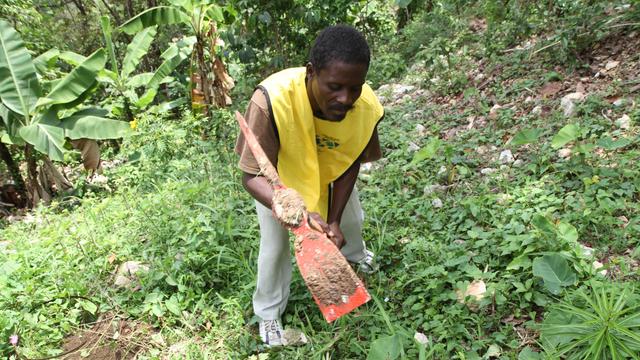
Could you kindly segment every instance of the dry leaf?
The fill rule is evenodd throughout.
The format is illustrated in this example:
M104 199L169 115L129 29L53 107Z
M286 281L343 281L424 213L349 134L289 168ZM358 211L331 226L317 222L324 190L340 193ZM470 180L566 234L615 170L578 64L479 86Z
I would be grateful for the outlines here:
M111 253L108 258L107 261L108 261L110 265L111 264L116 260L116 255L113 253Z

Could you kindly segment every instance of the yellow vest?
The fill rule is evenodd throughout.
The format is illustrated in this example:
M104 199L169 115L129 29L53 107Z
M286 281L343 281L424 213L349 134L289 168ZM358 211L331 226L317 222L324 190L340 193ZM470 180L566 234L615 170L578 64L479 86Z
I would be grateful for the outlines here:
M384 110L371 88L365 84L359 98L343 120L338 122L324 120L314 117L307 93L305 81L306 69L302 67L287 69L272 75L258 85L266 91L270 108L279 136L280 145L278 155L277 169L282 182L287 186L293 188L301 194L309 211L318 212L326 220L328 216L330 184L342 175L358 158L369 142L378 121L382 118Z

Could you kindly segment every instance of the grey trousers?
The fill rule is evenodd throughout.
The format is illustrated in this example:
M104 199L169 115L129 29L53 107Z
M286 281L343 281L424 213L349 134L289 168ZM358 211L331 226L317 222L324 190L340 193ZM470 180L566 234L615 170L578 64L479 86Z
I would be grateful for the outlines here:
M292 272L292 265L289 244L289 232L281 226L273 216L271 210L256 201L256 206L260 229L260 246L258 258L257 285L253 297L253 303L254 313L263 320L274 320L280 318L286 307L289 295ZM365 246L362 235L362 226L364 215L358 196L358 190L354 188L344 210L340 225L345 238L345 244L341 251L348 261L357 262L365 258Z

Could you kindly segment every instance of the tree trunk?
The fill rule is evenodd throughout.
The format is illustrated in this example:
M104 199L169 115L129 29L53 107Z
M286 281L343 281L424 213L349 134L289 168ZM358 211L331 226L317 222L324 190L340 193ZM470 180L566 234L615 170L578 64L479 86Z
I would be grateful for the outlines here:
M18 194L19 198L19 204L14 204L18 207L23 207L27 204L29 199L24 180L21 173L19 168L14 161L8 148L4 143L0 142L0 155L5 163L10 174L15 184L15 188Z

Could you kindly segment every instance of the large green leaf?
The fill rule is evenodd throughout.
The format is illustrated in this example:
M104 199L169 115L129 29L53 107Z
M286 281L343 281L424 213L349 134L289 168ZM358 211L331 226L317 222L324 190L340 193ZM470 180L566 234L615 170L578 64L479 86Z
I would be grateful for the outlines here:
M104 68L106 60L104 49L99 49L90 56L70 73L59 82L46 97L40 99L37 104L39 106L54 104L65 104L73 102L93 86L96 82L96 77L99 71Z
M8 143L19 145L23 144L24 142L19 135L20 128L24 125L22 122L23 118L19 115L16 114L0 103L0 117L3 123L6 130L6 136L4 136L3 142Z
M139 14L128 21L120 27L126 34L134 34L147 27L157 25L166 25L180 23L190 23L190 17L178 8L166 6L158 6L147 10Z
M213 20L217 22L221 22L224 21L224 16L221 7L216 4L212 4L208 6L207 7L204 12L209 20Z
M60 50L53 48L40 55L33 60L34 65L39 74L43 74L50 68L54 66L58 59L60 54Z
M27 142L33 145L35 149L47 155L53 160L62 161L64 150L64 130L60 121L57 117L55 111L48 111L35 120L32 124L22 127L19 132L21 137Z
M137 74L129 78L126 84L128 88L136 88L144 86L146 86L154 75L154 73L140 73L142 74Z
M136 35L128 46L122 67L121 78L126 79L135 69L143 56L147 54L149 48L156 34L157 30L157 26L153 26L144 29Z
M442 144L442 142L439 138L435 137L429 141L429 143L418 151L417 151L412 160L410 164L416 164L425 160L433 158L436 155Z
M99 116L93 115L86 111L81 111L61 120L64 128L64 136L73 140L83 138L98 140L120 138L130 133L131 129L129 122L110 119Z
M616 150L627 146L633 143L634 141L628 138L622 137L614 140L610 137L606 136L599 139L596 145L606 150Z
M102 16L100 19L101 23L101 27L103 34L107 51L111 64L111 69L114 73L118 74L118 65L117 60L115 56L115 52L112 37L112 30L109 16Z
M64 51L66 52L61 52L59 56L59 59L73 66L78 66L87 59L86 58L86 57L82 55L69 51Z
M556 149L561 147L572 141L578 139L580 127L576 124L569 124L564 127L553 137L552 142L552 147L556 148Z
M534 276L542 277L545 286L552 294L559 294L561 287L571 286L575 283L577 279L576 275L569 266L567 260L560 255L554 253L533 259L533 272Z
M537 141L542 134L542 129L536 128L530 129L524 129L518 132L513 138L510 145L516 146L525 145L523 144L533 143Z
M402 343L402 337L398 334L393 335L377 339L372 342L370 350L367 357L367 360L393 360L399 357L403 346Z
M187 37L171 45L161 56L162 58L166 59L155 72L154 74L147 84L147 92L140 98L144 98L147 104L151 102L159 85L181 62L188 58L193 48L193 44L195 43L195 37Z
M40 86L37 78L36 71L31 58L20 36L8 22L0 19L0 99L3 104L11 110L28 118L31 111L41 94Z

